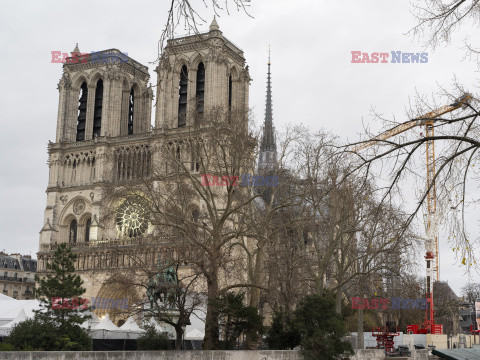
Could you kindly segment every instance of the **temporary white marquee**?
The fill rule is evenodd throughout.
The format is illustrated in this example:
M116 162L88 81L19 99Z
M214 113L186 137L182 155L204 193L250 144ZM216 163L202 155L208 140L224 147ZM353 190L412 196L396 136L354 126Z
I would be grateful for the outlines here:
M17 300L12 298L8 299L1 298L0 303L0 326L6 325L15 319L20 313L23 310L27 316L28 319L34 316L34 310L40 310L40 302L37 300Z
M91 328L91 334L93 339L137 339L145 331L140 328L131 317L127 321L124 325L127 325L119 328L113 323L107 314L99 323Z
M27 316L24 310L22 309L15 319L7 324L2 326L0 326L0 336L8 336L12 330L14 326L23 321L27 319Z
M190 331L185 334L185 339L188 340L203 340L205 335L201 330L194 328L194 329Z
M129 338L134 339L138 338L139 337L146 332L144 329L140 328L140 327L131 316L126 320L126 321L120 328L120 330L122 330L128 334L129 334Z

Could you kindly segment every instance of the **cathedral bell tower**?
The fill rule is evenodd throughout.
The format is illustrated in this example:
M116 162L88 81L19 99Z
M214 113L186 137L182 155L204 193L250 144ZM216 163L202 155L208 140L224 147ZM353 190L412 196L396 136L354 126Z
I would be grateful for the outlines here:
M40 233L40 249L47 249L52 245L64 242L75 243L94 241L114 236L105 232L99 222L102 215L102 183L131 179L132 163L145 169L144 163L150 162L149 136L151 133L151 106L153 93L148 84L149 77L148 68L116 49L111 49L82 55L77 45L63 67L63 74L58 85L59 95L56 141L49 143L49 177L44 225Z
M224 37L214 17L208 32L169 40L156 70L158 75L157 86L157 98L155 118L156 129L161 132L168 132L172 130L193 126L205 116L216 109L226 109L229 113L240 112L248 113L248 97L250 77L242 50Z
M152 94L147 87L149 76L147 67L142 65L115 48L81 56L77 46L63 66L63 75L58 85L60 95L58 113L56 139L57 143L68 143L86 141L101 137L114 137L147 132L150 128L150 117ZM136 111L132 109L133 103Z

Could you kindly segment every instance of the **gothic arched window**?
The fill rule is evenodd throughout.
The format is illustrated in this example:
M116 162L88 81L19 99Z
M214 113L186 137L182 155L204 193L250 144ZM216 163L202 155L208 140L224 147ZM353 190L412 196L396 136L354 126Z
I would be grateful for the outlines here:
M196 110L199 114L204 112L204 105L205 83L205 67L202 61L198 66L197 70L196 89Z
M129 98L129 104L128 123L128 135L134 134L133 133L134 113L134 88L132 87Z
M76 243L77 239L77 221L78 220L74 219L70 222L69 231L69 243Z
M191 214L192 218L192 221L197 222L198 222L200 214L198 210L199 209L194 209Z
M93 130L92 139L101 135L102 112L103 100L103 80L99 79L97 82L95 93L94 119L93 122Z
M81 141L85 140L86 113L87 107L87 102L88 92L87 83L83 82L80 89L79 100L78 111L77 124L76 141Z
M186 66L184 65L181 70L179 86L179 95L178 118L178 127L186 126L187 99L188 81L188 71Z
M85 238L84 236L85 242L89 242L90 236L91 220L91 218L88 218L85 224Z
M231 73L229 77L228 90L228 107L229 111L231 111L232 105L232 77Z

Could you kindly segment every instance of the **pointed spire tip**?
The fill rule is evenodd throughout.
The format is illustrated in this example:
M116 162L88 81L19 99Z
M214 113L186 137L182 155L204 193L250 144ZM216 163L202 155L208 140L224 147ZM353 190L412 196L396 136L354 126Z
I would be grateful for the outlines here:
M219 30L219 26L217 20L216 22L216 17L214 14L214 18L209 28L210 31Z

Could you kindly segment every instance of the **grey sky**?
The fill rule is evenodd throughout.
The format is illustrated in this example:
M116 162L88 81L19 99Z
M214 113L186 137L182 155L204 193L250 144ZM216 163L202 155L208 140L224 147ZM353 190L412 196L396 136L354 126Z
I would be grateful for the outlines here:
M356 140L362 129L362 119L368 124L371 106L388 116L395 115L399 121L405 118L404 110L417 91L430 95L438 90L438 85L450 87L454 76L469 87L475 85L474 64L463 60L463 54L457 45L443 46L434 51L422 48L422 44L405 35L414 23L407 0L347 0L252 0L251 18L243 14L223 15L217 20L224 35L244 50L253 80L250 90L250 104L256 115L256 124L263 122L266 75L266 63L268 44L272 46L272 65L274 120L277 130L288 124L305 124L314 130L325 129L345 139ZM148 63L156 59L158 40L166 18L167 1L65 1L3 1L0 16L0 62L2 85L0 92L1 125L0 138L2 171L0 178L1 189L0 216L2 228L0 248L10 252L35 253L38 248L38 233L42 226L48 173L46 148L48 140L54 140L57 114L58 94L56 87L61 75L61 64L51 63L51 51L71 52L78 41L82 53L116 47L143 64L149 65L153 85L155 81L154 65ZM410 52L428 51L428 64L351 64L351 51L355 50L370 52L403 51ZM442 245L442 279L447 280L458 293L466 280L460 267L454 265L446 246ZM207 23L203 26L206 31L212 17L211 12L205 11ZM453 39L453 44L461 44L460 34ZM201 0L192 0L201 6Z

